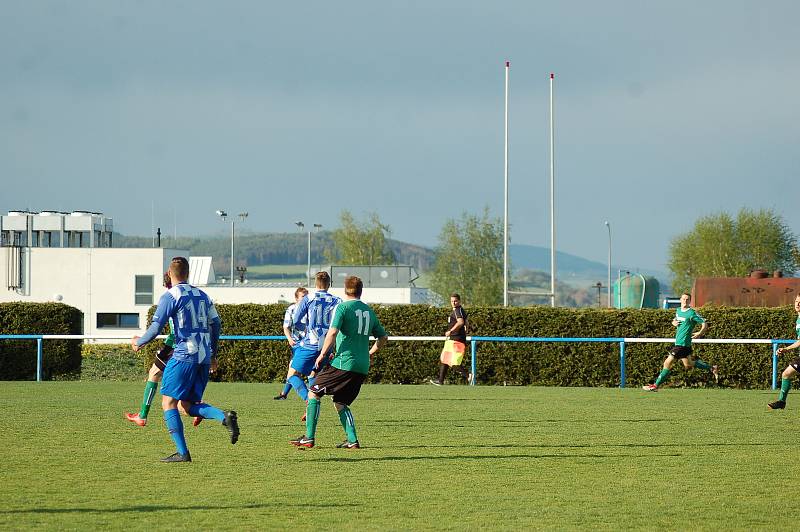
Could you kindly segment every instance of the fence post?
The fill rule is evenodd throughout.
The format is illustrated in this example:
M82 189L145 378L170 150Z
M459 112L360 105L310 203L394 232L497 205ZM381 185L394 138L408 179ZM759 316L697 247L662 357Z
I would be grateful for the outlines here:
M474 386L476 379L476 352L477 344L476 340L472 339L471 342L471 367L472 381L470 385Z
M626 382L626 375L625 368L626 364L625 353L625 343L624 339L619 342L620 352L620 389L624 389Z
M42 380L43 351L42 350L42 337L36 339L37 345L37 367L36 372L37 382L41 382Z
M778 355L777 351L778 347L778 343L774 340L772 342L773 357L772 355L772 388L774 391L777 387L777 381L778 359Z

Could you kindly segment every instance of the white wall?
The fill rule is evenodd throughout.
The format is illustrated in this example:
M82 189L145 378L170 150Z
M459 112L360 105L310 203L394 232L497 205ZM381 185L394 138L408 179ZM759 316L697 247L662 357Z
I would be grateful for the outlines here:
M25 262L23 288L19 290L7 290L0 286L0 302L20 301L31 302L53 302L60 296L62 303L78 308L84 313L84 335L100 335L139 334L143 331L149 309L163 292L163 274L173 256L180 255L187 256L187 251L156 248L23 248ZM96 327L98 313L139 313L140 329ZM148 304L135 305L135 275L152 275L154 279L154 290L153 301ZM7 280L10 248L0 248L0 282Z
M22 301L29 302L53 302L59 295L61 302L79 309L84 313L84 335L137 336L144 332L149 308L156 303L163 292L162 279L172 257L189 255L185 250L153 248L23 248L25 266L23 288L18 290L6 290L6 285L0 286L0 302ZM294 301L294 287L251 287L238 285L234 287L224 286L202 286L216 304L258 303L265 304ZM362 297L365 302L373 304L394 304L427 303L428 293L426 289L407 287L403 288L365 288ZM139 328L96 328L98 313L135 313L139 315ZM153 301L147 304L135 305L135 275L152 275L154 279ZM7 279L11 248L0 246L0 284ZM334 288L330 292L343 298L344 288Z

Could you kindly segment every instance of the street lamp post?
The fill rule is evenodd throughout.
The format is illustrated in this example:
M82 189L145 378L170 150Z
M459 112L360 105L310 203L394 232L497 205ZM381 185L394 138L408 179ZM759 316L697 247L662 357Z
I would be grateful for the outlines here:
M308 286L310 286L311 280L311 228L307 232L307 282ZM304 229L305 225L303 221L296 221L295 224L300 230ZM322 224L313 223L314 230L319 230L322 226Z
M605 220L605 225L608 231L608 268L607 291L607 299L608 307L611 308L612 307L611 294L611 275L612 253L612 236L610 222Z
M234 276L235 266L235 220L231 217L231 248L230 271L230 286L233 287L235 278ZM223 222L227 219L228 215L226 211L217 209L216 214L220 217ZM246 212L243 212L238 214L243 223L250 213Z

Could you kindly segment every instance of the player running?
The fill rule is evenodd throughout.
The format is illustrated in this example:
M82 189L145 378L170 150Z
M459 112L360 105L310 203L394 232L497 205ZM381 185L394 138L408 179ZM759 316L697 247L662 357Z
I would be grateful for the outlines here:
M236 411L224 411L201 401L211 371L215 371L217 366L217 350L221 326L221 320L211 300L205 292L188 284L189 264L185 257L172 258L169 270L172 287L161 296L150 326L142 337L134 337L131 342L135 352L154 339L171 317L175 325L175 351L164 369L161 390L164 419L172 439L176 446L176 453L162 459L162 462L192 462L184 436L183 424L178 411L179 402L189 415L219 420L229 430L232 445L237 442L240 433Z
M661 371L654 384L642 386L644 390L653 392L658 391L659 386L665 381L670 373L671 368L676 359L680 359L686 369L694 367L710 371L718 381L718 369L716 365L712 366L693 355L691 344L692 340L703 336L708 328L708 324L691 306L691 294L683 293L680 298L681 306L677 311L671 325L677 327L675 345L670 349L669 354L665 360ZM692 335L692 332L697 324L701 324L701 329Z
M294 326L294 317L297 306L301 299L308 295L308 290L304 287L298 287L294 292L295 302L288 306L285 312L283 323L283 331L286 338L291 349L292 355L289 365L284 387L280 394L274 397L275 400L285 400L292 388L291 377L296 374L296 370L292 368L291 364L293 359L295 350L299 346L299 342L305 334L305 329L301 330ZM305 324L307 318L305 315L302 320Z
M295 329L304 333L294 353L290 367L296 372L289 379L291 385L303 400L307 400L308 390L301 376L309 376L309 385L313 385L315 372L319 371L328 362L324 359L318 367L317 362L321 343L325 338L331 322L334 308L341 302L340 298L327 292L331 283L329 272L322 271L317 273L315 277L315 283L316 291L312 299L307 295L300 300L294 314L293 324Z
M334 343L336 344L335 356L331 364L320 371L315 383L311 386L307 408L306 434L289 442L294 446L312 448L315 444L315 434L320 408L320 398L325 395L332 395L334 404L339 414L339 418L347 437L337 448L354 449L360 448L354 423L354 419L349 407L358 395L362 384L368 373L371 357L387 343L387 335L374 312L369 306L360 300L363 289L363 283L359 277L351 276L345 279L345 300L336 307L331 324L318 357L319 364L328 356ZM377 339L371 349L369 343L370 334Z
M786 405L786 401L791 385L791 380L800 370L800 357L795 357L782 373L781 388L778 400L767 404L770 409L784 409ZM795 326L797 341L788 346L777 349L777 354L781 354L789 350L797 349L800 345L800 295L797 295L794 302L794 309L798 315Z
M153 363L148 373L148 378L145 388L142 403L138 414L129 412L125 413L125 418L143 428L147 423L147 419L155 392L158 384L161 380L165 366L171 357L175 346L174 335L175 331L172 319L170 319L169 324L170 332L164 343L157 352ZM172 285L168 272L164 272L163 284L165 288L170 289ZM203 417L194 417L193 424L195 427L202 421Z

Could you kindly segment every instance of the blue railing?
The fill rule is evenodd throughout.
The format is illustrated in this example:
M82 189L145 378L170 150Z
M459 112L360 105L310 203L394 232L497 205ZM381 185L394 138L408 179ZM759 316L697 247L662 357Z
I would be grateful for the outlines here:
M626 388L626 343L674 343L674 338L625 338L533 337L512 337L472 336L467 338L471 345L471 374L477 375L477 346L479 342L572 343L617 343L619 347L620 381L619 388ZM37 358L36 381L42 381L43 359L43 340L130 340L130 336L51 335L24 334L15 335L0 335L0 340L36 340L37 350ZM777 350L781 344L792 344L796 340L774 339L697 339L692 343L761 344L770 344L772 348L772 380L771 385L773 390L777 388L778 364ZM285 336L255 335L221 335L220 340L286 341ZM424 337L390 336L389 341L444 341L446 337Z

